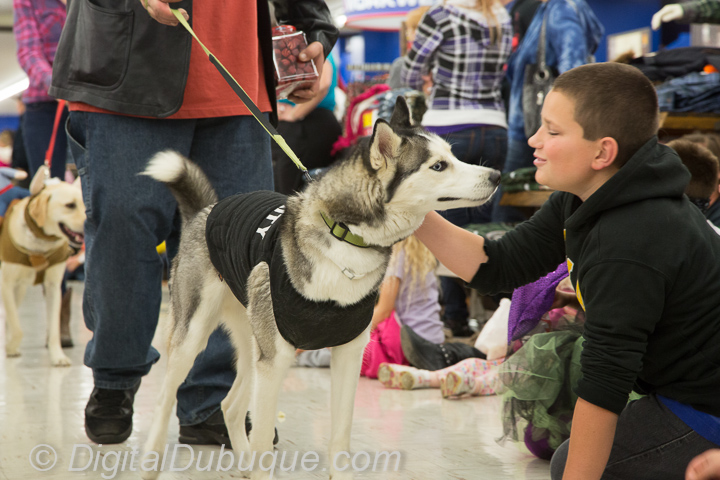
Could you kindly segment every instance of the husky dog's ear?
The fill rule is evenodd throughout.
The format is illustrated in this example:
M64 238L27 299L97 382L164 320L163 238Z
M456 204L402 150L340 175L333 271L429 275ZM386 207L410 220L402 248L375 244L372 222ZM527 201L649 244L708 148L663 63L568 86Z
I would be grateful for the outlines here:
M397 128L408 128L412 126L412 120L410 111L409 107L405 98L402 95L397 97L395 106L390 122L390 126Z
M35 221L39 227L44 227L47 217L48 208L50 197L50 193L46 191L32 199L28 205L28 211L30 215Z
M46 165L42 165L37 171L33 177L30 186L30 191L31 195L35 195L39 193L45 186L45 182L50 178L50 173L48 168Z
M377 171L384 167L387 167L388 161L396 157L399 152L399 148L402 140L398 135L396 135L392 128L386 121L379 119L375 124L370 147L370 162L373 169Z

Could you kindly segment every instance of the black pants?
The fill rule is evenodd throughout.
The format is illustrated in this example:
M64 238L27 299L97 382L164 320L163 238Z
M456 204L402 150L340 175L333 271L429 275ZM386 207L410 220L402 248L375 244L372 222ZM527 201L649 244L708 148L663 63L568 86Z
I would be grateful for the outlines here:
M702 437L684 423L653 395L629 403L619 417L613 445L602 480L669 480L673 479L682 480L688 464L693 458L707 450L718 446ZM551 460L551 480L561 480L567 459L569 440L561 444Z
M282 136L304 165L309 169L325 167L331 164L334 159L330 154L333 144L341 134L341 127L334 115L331 111L324 108L317 108L302 120L295 122L279 122L278 133ZM274 141L272 147L272 153L275 187L276 191L287 195L300 190L303 185L303 174Z

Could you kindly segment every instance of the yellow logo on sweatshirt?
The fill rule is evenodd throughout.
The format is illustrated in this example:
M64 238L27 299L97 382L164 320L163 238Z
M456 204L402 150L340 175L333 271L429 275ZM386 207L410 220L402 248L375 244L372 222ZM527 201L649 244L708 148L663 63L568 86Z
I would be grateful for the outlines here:
M585 306L584 303L579 284L579 280L577 283L576 281L576 289L575 287L576 292L576 296L582 308L585 310Z

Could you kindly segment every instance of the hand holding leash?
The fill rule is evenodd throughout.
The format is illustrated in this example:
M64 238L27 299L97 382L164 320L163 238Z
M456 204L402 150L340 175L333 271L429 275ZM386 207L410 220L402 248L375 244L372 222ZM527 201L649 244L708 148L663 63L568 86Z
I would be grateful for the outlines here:
M182 0L140 0L144 7L152 18L162 24L172 26L177 26L179 22L175 15L172 12L169 3L176 3ZM183 9L178 9L186 21L189 19L188 13Z

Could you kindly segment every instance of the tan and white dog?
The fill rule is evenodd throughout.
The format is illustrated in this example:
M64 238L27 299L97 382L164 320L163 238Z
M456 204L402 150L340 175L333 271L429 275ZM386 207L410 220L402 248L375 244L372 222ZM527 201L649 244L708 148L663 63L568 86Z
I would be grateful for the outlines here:
M30 187L31 195L11 205L4 218L0 238L1 281L2 297L6 314L6 355L13 358L20 355L19 348L23 334L19 321L18 308L29 286L42 283L46 301L47 337L50 359L53 366L69 366L72 361L62 352L60 332L61 285L65 269L65 261L71 252L70 246L78 249L84 240L83 233L86 215L79 182L73 183L45 181L48 173L42 167L34 177Z

